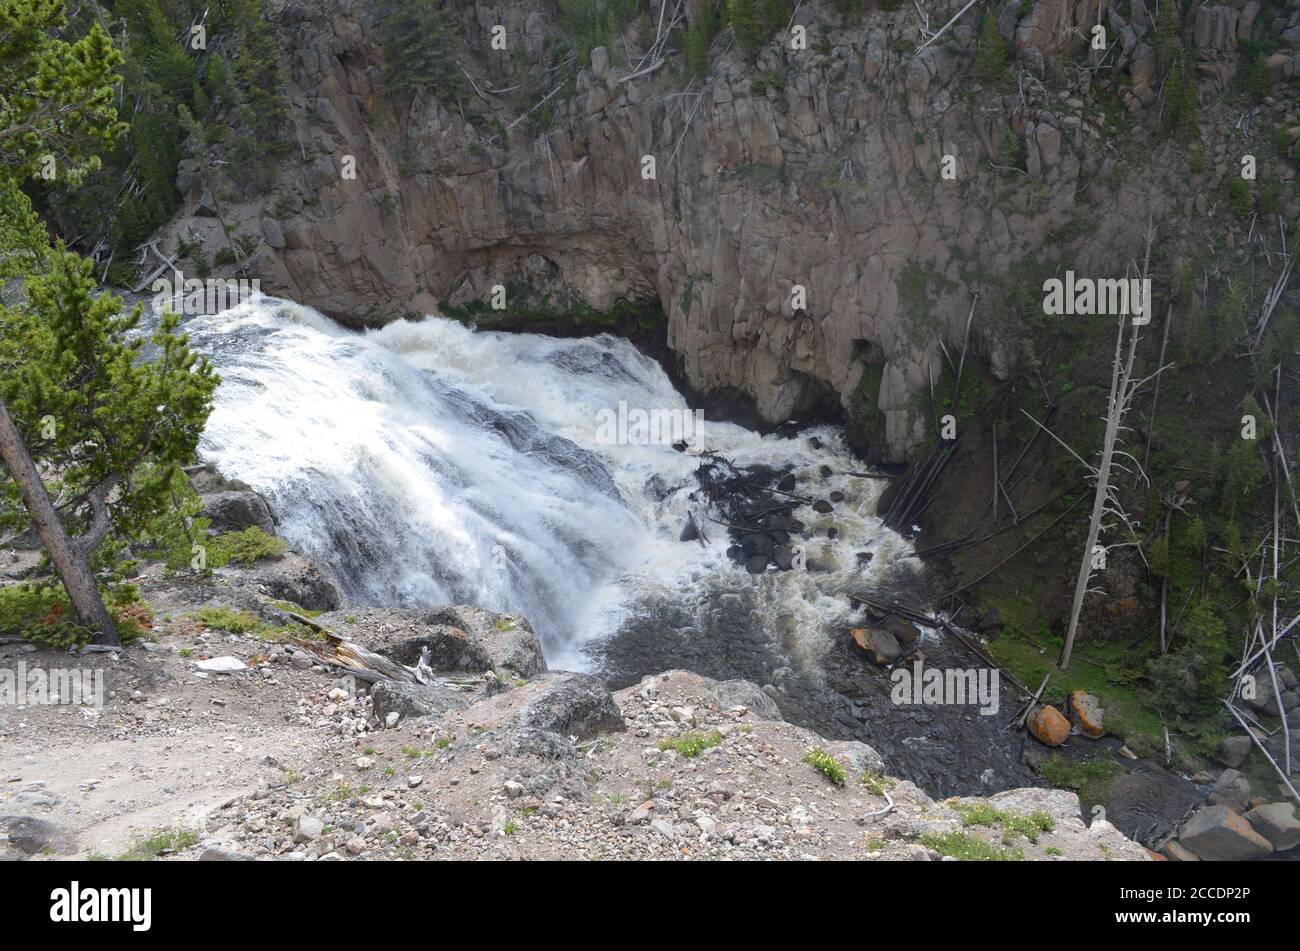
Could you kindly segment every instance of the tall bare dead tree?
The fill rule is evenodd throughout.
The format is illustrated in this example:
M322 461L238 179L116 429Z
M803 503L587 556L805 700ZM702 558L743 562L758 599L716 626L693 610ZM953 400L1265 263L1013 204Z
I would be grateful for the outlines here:
M1059 665L1062 670L1068 668L1083 604L1095 567L1098 541L1103 531L1115 524L1114 519L1131 528L1132 523L1111 481L1113 470L1134 472L1141 483L1147 481L1141 463L1121 447L1122 433L1126 428L1124 421L1137 391L1165 368L1160 367L1150 376L1134 379L1134 366L1140 334L1139 327L1128 315L1121 315L1119 320L1106 417L1106 425L1097 465L1091 465L1049 430L1049 434L1089 470L1095 489L1087 536L1077 576L1068 626ZM1149 271L1150 254L1155 232L1148 221L1145 252L1141 273L1144 298ZM1148 316L1152 310L1152 300L1142 299L1142 313Z

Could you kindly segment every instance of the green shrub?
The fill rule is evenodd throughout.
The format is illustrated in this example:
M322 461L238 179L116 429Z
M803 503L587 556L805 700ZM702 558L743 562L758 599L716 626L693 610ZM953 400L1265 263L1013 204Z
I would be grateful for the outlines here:
M92 632L78 623L64 589L57 584L41 582L25 582L0 588L0 635L22 637L56 650L64 650L89 643L92 639ZM138 640L147 632L152 620L148 607L140 600L137 587L122 584L100 592L124 644Z
M1019 816L999 810L987 804L968 805L958 804L954 807L961 816L963 825L1001 828L1003 845L1012 845L1017 836L1021 836L1036 844L1041 833L1052 831L1055 827L1055 821L1050 814L1042 811L1036 811L1025 817Z
M926 833L921 836L921 843L927 847L944 855L967 861L1024 861L1024 856L1022 850L1000 848L980 838L961 832L953 832L944 834Z
M209 541L207 560L210 567L223 567L232 562L248 565L265 558L277 558L284 554L288 545L280 538L268 535L256 525L242 530L220 534Z
M813 747L807 754L804 761L818 770L831 782L836 785L844 785L847 778L847 772L844 766L827 752L819 747Z
M1234 214L1241 218L1251 213L1253 203L1249 181L1235 175L1228 180L1228 192L1229 204Z
M873 795L881 796L894 785L894 781L883 774L873 770L865 770L860 781Z
M657 747L660 751L675 750L677 754L686 758L693 758L699 755L707 749L717 746L722 742L722 735L716 731L708 733L692 731L675 738L660 740Z

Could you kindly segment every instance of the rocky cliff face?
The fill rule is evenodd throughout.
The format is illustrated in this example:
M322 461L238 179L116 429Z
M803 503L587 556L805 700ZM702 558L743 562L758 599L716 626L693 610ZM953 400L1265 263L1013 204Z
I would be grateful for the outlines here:
M1160 106L1153 17L1140 0L1029 0L1003 9L997 24L1017 60L998 84L981 86L971 71L977 21L968 15L920 53L923 25L914 6L869 10L848 29L827 6L803 4L792 21L807 30L807 50L777 36L750 65L721 34L705 81L684 79L677 56L633 79L639 53L618 66L599 48L586 69L566 59L550 4L477 0L460 4L470 98L456 109L425 93L410 102L384 96L374 11L358 0L288 0L278 15L295 109L297 149L282 171L277 194L241 200L221 217L264 241L250 266L267 291L300 300L355 326L486 300L493 284L515 293L558 292L605 311L621 299L658 299L687 381L699 391L735 390L751 396L763 418L777 423L832 395L855 421L877 457L900 461L926 437L928 381L959 351L975 292L972 353L1001 378L1019 359L1015 334L1001 318L1003 296L1046 244L1068 239L1077 271L1122 277L1148 215L1214 216L1205 195L1235 169L1235 155L1212 140L1199 184L1161 154L1142 125ZM1266 64L1279 82L1300 74L1300 0L1232 2L1194 7L1180 27L1196 51L1203 99L1232 79L1238 46L1262 16L1280 43ZM573 86L545 101L551 124L540 129L511 87L549 67L577 71ZM215 237L216 221L188 162L179 176L187 210L168 230ZM964 4L926 3L933 32ZM1294 101L1274 106L1285 128L1300 125ZM1105 51L1090 48L1091 27L1101 22L1109 32ZM491 50L491 27L504 24L509 50ZM1142 120L1118 140L1113 124L1128 115ZM648 46L633 24L626 36L629 51ZM1284 215L1300 214L1293 190Z

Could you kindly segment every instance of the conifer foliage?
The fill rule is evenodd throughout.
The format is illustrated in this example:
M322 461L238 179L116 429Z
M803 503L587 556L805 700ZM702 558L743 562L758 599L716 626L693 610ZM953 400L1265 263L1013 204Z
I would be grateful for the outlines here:
M441 99L452 100L463 96L465 83L458 60L459 32L454 13L446 8L440 0L389 0L384 9L381 28L385 55L385 82L389 92L416 91L430 89Z
M122 130L115 111L118 56L97 26L74 44L59 38L68 26L59 0L8 0L0 5L0 90L16 91L3 105L13 123L0 137L0 258L7 276L25 277L25 300L0 311L0 534L34 527L69 596L79 623L101 643L118 644L118 632L101 596L95 569L110 569L118 553L172 505L179 467L193 458L218 380L209 365L189 351L175 316L167 316L148 341L137 332L142 309L123 314L118 298L96 294L92 265L59 246L50 248L18 181L51 153L64 164L61 173L73 178L96 166L95 143L107 147ZM38 89L63 104L52 107L24 89Z

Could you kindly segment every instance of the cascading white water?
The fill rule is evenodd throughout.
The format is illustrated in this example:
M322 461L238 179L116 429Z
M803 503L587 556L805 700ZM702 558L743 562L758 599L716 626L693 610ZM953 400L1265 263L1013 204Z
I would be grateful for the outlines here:
M669 445L610 442L607 421L622 401L630 409L689 411L661 368L625 341L610 337L571 339L479 332L437 317L362 333L345 330L309 308L261 296L217 315L194 318L185 325L193 346L211 356L223 379L200 451L225 474L248 482L271 501L289 543L333 568L351 604L416 607L455 602L523 613L538 631L553 667L590 668L589 647L662 606L682 607L741 592L790 653L818 656L850 613L844 590L896 566L910 546L873 515L881 483L847 474L858 466L830 426L789 439L710 421L685 453ZM836 489L847 496L830 514L796 511L810 532L809 558L823 570L749 575L726 556L726 530L703 521L710 545L678 541L692 502L699 449L711 449L741 465L792 466L823 498ZM858 552L874 555L864 568Z

